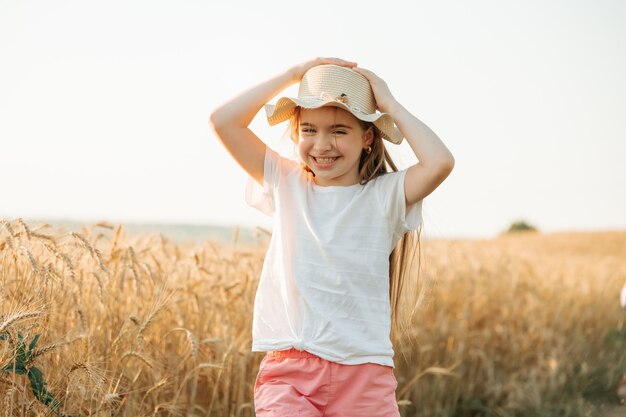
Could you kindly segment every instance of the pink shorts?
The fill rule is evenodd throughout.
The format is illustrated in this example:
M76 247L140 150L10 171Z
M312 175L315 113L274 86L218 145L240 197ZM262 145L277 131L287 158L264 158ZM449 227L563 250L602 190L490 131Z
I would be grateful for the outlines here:
M292 348L287 350L267 352L260 365L254 388L254 403L256 417L400 417L396 398L397 383L392 367L373 363L353 365L340 364L326 360L308 352Z

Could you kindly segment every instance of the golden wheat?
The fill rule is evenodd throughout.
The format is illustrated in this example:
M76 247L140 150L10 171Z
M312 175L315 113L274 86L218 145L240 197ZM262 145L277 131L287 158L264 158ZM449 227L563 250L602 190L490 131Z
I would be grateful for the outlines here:
M47 225L29 226L20 219L13 222L0 219L0 368L16 362L18 335L27 347L37 334L41 335L27 364L42 371L49 393L62 402L61 411L68 415L119 416L178 415L253 417L252 389L262 353L250 352L252 307L270 232L259 228L259 244L245 246L236 233L228 246L209 241L198 245L177 245L161 235L128 236L122 227L102 223L71 234ZM418 311L403 310L404 331L394 335L398 403L403 416L525 416L540 415L580 416L588 414L594 397L610 398L626 359L625 315L618 302L619 290L626 280L626 232L515 234L487 240L422 241L421 279L433 283L420 293L426 300ZM0 370L0 395L5 416L49 415L51 409L34 398L27 376Z

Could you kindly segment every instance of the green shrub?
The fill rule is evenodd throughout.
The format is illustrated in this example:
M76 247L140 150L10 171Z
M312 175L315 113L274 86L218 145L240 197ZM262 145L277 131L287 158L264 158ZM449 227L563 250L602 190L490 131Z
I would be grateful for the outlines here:
M507 232L508 233L518 232L523 231L537 231L537 229L533 226L522 220L521 221L517 221L512 223L509 228Z

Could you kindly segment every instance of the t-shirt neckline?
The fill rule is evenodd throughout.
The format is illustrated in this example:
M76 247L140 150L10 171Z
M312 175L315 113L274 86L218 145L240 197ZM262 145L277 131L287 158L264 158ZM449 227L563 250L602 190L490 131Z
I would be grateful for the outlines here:
M350 191L355 189L363 185L358 182L354 184L350 185L332 185L324 186L316 184L313 180L312 175L309 179L312 188L317 192L337 192Z

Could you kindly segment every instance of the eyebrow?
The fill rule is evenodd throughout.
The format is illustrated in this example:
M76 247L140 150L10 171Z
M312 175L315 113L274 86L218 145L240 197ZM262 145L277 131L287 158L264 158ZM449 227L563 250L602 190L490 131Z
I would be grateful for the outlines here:
M350 126L341 124L335 124L330 126L331 130L333 128L341 128L354 129ZM305 122L300 124L301 127L316 127L314 124L308 123Z

